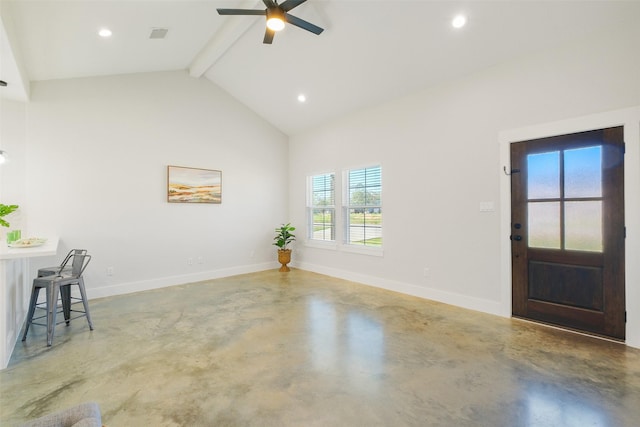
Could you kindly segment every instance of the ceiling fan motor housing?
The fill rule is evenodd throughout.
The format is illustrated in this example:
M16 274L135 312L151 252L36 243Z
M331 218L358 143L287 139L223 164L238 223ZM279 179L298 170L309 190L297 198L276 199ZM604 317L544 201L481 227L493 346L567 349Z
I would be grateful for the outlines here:
M266 10L244 9L230 9L218 8L217 10L220 15L259 15L266 16L267 20L267 27L263 43L267 44L271 44L273 40L275 32L281 30L284 26L285 22L318 35L323 32L324 29L302 19L288 13L288 12L308 0L285 0L280 6L276 0L262 0L266 7Z

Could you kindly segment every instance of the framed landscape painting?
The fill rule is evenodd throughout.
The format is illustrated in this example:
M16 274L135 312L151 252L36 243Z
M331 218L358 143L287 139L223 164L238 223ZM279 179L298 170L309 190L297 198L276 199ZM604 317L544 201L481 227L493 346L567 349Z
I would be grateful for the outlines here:
M221 204L221 178L222 172L218 170L213 170L194 168L175 166L168 166L168 202L173 203L206 203Z

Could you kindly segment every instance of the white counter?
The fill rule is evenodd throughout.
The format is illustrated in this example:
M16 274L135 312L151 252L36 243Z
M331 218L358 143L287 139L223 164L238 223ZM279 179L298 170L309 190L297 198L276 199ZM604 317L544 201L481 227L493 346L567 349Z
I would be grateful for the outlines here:
M8 248L6 241L0 241L0 369L6 368L20 333L26 316L31 290L29 264L28 259L33 257L56 256L59 242L58 237L48 237L46 243L40 246L27 248Z
M7 246L6 242L0 242L0 260L17 259L45 256L52 256L57 254L58 242L59 241L58 237L51 237L41 246L25 248L11 248Z

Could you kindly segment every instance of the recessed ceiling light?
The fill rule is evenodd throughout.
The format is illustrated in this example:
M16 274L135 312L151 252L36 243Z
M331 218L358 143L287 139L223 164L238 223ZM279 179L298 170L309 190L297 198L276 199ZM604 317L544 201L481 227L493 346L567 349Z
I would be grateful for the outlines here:
M466 16L462 15L456 15L452 21L452 26L455 28L460 28L464 27L467 21L467 20Z
M300 103L302 103L306 102L306 96L303 94L299 94L297 98Z
M100 37L106 38L110 37L112 35L112 31L110 29L106 28L101 28L98 33Z

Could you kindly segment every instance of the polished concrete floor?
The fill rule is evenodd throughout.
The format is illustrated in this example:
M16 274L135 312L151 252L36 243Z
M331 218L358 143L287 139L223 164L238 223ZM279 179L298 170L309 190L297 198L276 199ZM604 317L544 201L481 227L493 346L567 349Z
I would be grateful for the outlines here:
M108 427L149 426L630 426L640 426L640 351L623 345L516 320L487 315L298 270L285 273L270 271L90 301L95 331L89 332L85 319L74 320L69 328L59 324L53 346L47 349L45 327L34 327L25 343L18 342L8 369L0 372L0 425L8 426L85 401L98 401Z

